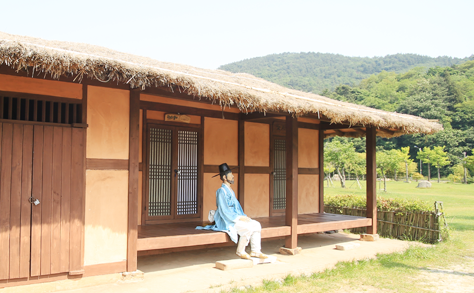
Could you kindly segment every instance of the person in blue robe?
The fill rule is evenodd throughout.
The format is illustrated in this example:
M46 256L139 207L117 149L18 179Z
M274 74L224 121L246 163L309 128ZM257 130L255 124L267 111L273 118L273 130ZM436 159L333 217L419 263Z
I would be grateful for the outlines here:
M225 163L219 166L219 174L222 181L222 185L216 192L216 201L217 209L214 215L215 224L203 227L199 226L195 229L201 229L226 232L234 243L237 243L237 249L236 254L243 259L249 259L253 257L264 259L269 257L261 252L261 226L259 222L251 219L245 214L231 187L234 182L234 177L229 166ZM250 255L244 250L250 241L251 247L251 251Z

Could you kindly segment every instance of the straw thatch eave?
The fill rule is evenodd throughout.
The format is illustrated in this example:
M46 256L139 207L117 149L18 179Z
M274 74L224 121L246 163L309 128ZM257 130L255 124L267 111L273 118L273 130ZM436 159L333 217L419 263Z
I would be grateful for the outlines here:
M376 127L380 129L397 129L391 135L386 132L378 132L379 135L386 137L417 133L432 134L442 129L442 125L414 116L387 112L353 104L337 101L311 93L306 93L286 88L247 74L235 74L219 70L207 70L176 64L156 61L152 59L119 52L96 46L75 43L50 41L35 38L11 35L0 32L0 63L18 71L26 70L30 76L48 76L55 79L65 76L72 77L75 82L80 82L86 78L97 80L104 83L119 83L128 85L132 88L146 89L152 87L164 87L185 93L195 99L205 100L226 107L237 107L242 113L259 112L265 113L269 112L290 114L296 116L324 117L332 123ZM360 135L357 131L354 135Z

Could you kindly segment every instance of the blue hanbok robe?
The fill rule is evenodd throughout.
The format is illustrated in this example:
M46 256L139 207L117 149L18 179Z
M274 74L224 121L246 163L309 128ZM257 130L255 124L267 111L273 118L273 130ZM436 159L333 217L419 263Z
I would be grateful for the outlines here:
M212 230L226 232L234 243L237 243L238 239L238 235L236 230L234 226L241 216L248 217L244 213L242 208L240 204L236 198L233 190L223 183L221 187L216 191L216 199L217 209L215 215L214 214L215 225L209 225L204 227L200 226L196 227L196 229Z

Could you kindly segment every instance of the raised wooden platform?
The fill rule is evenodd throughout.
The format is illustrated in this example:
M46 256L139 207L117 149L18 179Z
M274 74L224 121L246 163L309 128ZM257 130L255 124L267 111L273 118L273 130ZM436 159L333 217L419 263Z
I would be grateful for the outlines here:
M201 230L197 230L194 228L202 223L184 223L153 225L138 226L138 233L137 250L142 251L174 248L226 243L231 241L226 233L220 232ZM334 230L364 227L372 225L372 219L368 218L344 215L332 214L318 214L307 214L298 216L298 227L297 231L298 235L312 233ZM262 238L270 238L290 236L290 227L285 225L285 219L283 215L278 217L264 218L255 218L262 224Z

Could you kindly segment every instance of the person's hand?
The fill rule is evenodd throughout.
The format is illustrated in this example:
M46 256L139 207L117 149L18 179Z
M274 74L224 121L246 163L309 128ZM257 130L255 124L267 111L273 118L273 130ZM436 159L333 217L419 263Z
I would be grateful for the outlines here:
M248 217L242 216L240 218L241 221L245 222L249 222L252 220Z

